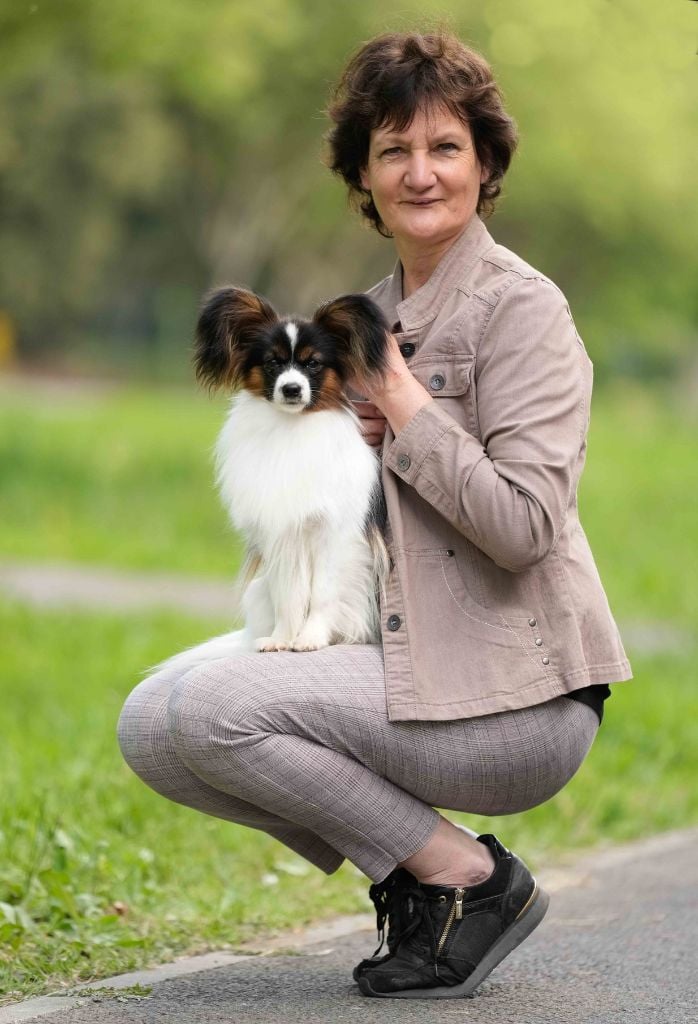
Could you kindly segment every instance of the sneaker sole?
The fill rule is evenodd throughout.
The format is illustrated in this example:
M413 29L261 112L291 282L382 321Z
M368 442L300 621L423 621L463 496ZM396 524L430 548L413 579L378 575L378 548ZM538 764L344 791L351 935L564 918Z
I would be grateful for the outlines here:
M536 884L534 890L528 902L513 922L487 952L476 968L464 982L453 986L444 986L388 992L377 992L372 989L368 977L362 974L357 981L362 994L373 997L437 999L466 997L472 994L475 990L504 958L510 954L541 922L548 908L550 896Z

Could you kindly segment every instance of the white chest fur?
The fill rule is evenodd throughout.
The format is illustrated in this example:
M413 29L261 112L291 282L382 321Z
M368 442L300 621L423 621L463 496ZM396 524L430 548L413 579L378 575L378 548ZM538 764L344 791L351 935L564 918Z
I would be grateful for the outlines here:
M379 470L378 457L362 438L355 413L342 410L322 411L291 415L279 410L272 403L244 391L235 396L216 446L217 479L221 494L234 526L245 533L261 549L288 530L298 528L316 519L342 528L349 534L362 532L371 496Z

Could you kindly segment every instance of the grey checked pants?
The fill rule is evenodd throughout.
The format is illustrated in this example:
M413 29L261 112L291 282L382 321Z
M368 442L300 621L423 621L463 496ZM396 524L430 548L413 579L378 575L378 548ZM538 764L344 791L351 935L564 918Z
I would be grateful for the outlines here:
M390 722L387 717L382 649L376 645L337 645L314 652L251 654L206 663L181 675L166 668L141 682L128 697L119 719L118 736L123 756L134 772L153 790L176 802L220 818L265 831L330 875L347 857L375 882L384 879L396 865L425 846L439 823L436 807L487 815L513 814L542 803L561 789L578 770L596 735L599 720L592 708L563 696L529 708L455 721Z

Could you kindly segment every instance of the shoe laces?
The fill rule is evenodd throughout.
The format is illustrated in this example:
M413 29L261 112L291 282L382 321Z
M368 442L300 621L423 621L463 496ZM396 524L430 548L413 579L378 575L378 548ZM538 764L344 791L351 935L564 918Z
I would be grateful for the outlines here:
M375 905L377 916L377 927L380 943L371 958L377 957L385 942L385 923L387 918L391 935L399 931L396 948L404 949L425 919L436 974L438 977L438 938L432 917L428 910L428 904L431 899L419 885L400 886L394 877L389 876L383 882L371 884L369 895ZM410 906L410 921L400 929L398 922L398 889L400 899Z
M376 924L379 940L379 945L373 955L374 958L381 950L385 940L385 923L387 918L390 930L394 927L396 920L394 902L391 898L395 888L395 880L390 874L384 881L372 884L369 889L369 895L376 910Z
M392 952L402 938L405 920L410 917L412 910L412 903L407 901L407 889L405 883L405 877L410 878L403 873L395 871L381 882L372 884L369 889L369 895L376 909L376 922L379 944L372 957L376 957L382 948L386 938L385 924L387 919L389 933L388 944Z
M410 920L404 929L400 938L399 946L401 951L408 946L412 937L426 919L426 929L428 933L436 972L438 976L437 954L438 940L432 917L428 910L429 896L418 886L408 887L403 890L404 897L412 900L413 912Z

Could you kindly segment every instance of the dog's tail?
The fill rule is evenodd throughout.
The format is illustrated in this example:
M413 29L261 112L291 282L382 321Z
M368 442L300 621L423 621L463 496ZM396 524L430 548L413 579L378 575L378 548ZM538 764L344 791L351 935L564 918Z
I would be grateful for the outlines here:
M187 649L146 670L144 675L149 676L164 670L172 671L180 677L190 670L210 661L237 656L254 650L247 630L243 629L227 633L210 639L196 646Z
M365 534L372 554L374 579L376 584L376 602L387 603L386 586L391 567L389 554L384 537L387 525L387 509L380 479L378 478L371 496L369 511L365 525ZM380 636L380 608L376 607L376 625Z
M387 601L386 588L388 578L390 571L390 556L381 530L374 522L370 522L367 527L367 539L373 556L373 568L376 585L377 596L380 595L381 602L385 605Z

